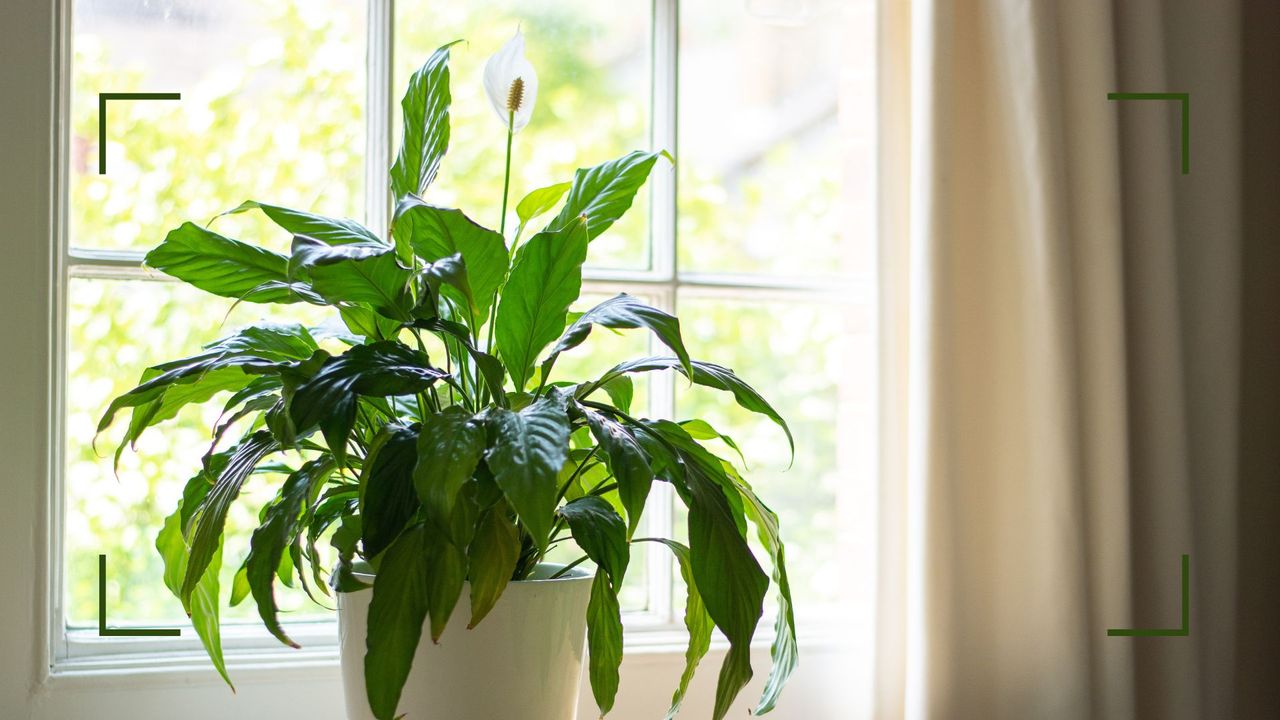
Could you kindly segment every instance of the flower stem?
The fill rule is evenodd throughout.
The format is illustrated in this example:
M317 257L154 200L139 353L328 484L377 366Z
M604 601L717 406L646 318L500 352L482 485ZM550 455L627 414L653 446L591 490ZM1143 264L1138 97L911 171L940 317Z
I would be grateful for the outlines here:
M504 184L500 222L500 233L505 244L505 224L506 220L511 169L512 148L514 133L514 111L509 111L504 176ZM485 347L485 352L491 352L494 341L494 327L496 323L497 305L497 293L495 292L490 312L488 332Z

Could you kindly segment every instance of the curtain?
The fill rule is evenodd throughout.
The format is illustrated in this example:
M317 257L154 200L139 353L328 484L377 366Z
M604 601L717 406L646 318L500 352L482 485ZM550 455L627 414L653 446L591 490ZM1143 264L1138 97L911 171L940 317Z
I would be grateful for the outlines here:
M1266 42L1241 24L1247 13L1275 14L1247 3L1158 0L886 0L881 3L881 487L875 717L881 718L1280 718L1274 696L1280 639L1255 596L1273 598L1275 499L1275 353L1252 333L1276 329L1276 322L1251 324L1249 301L1275 301L1267 278L1248 265L1251 238L1276 237L1274 226L1252 219L1243 180L1259 162L1241 142L1250 118L1242 93L1265 83L1249 67L1245 44ZM1181 556L1190 556L1189 632L1183 637L1111 637L1109 628L1181 628ZM1187 92L1190 97L1189 173L1182 173L1180 101L1107 99L1110 92Z

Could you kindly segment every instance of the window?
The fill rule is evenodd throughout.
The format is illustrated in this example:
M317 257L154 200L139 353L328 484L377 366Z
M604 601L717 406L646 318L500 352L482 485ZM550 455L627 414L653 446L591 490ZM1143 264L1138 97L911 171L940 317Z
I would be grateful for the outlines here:
M432 200L472 208L479 221L497 223L492 189L501 185L503 138L483 98L478 76L488 53L521 24L542 85L534 121L517 140L512 195L571 177L572 169L640 147L669 148L679 159L674 172L655 172L651 188L624 220L590 249L586 303L624 290L680 314L693 355L733 368L767 395L791 422L798 444L793 463L780 431L711 393L692 394L670 376L653 375L637 389L651 416L705 415L745 451L754 484L782 515L802 623L824 623L849 577L871 577L875 379L873 206L874 0L706 3L665 0L466 0L225 0L74 0L71 5L71 82L64 263L64 358L60 538L55 564L54 658L63 667L117 666L123 653L194 650L195 639L121 641L97 638L97 554L108 555L107 603L112 624L177 625L176 604L163 588L153 538L204 447L217 403L181 414L165 431L149 431L113 472L113 435L89 442L106 401L133 384L142 369L256 319L262 308L213 300L142 269L142 254L170 228L187 219L205 221L247 199L261 199L386 226L385 170L398 129L398 94L412 69L442 42L466 37L452 57L454 137ZM681 609L667 553L640 545L625 600L630 631L677 628ZM597 353L572 360L578 373L604 370L620 356L649 352L646 336L637 332L596 343ZM181 101L112 101L108 114L105 175L98 172L98 92L181 92ZM288 239L248 214L217 218L215 228L233 237L283 245ZM225 633L230 648L274 647L247 604L223 614L246 623ZM684 532L661 485L644 520L651 535ZM300 593L286 601L299 623L323 617ZM225 589L246 548L226 547ZM322 649L333 630L322 621L312 624L312 643ZM871 591L856 590L869 609Z

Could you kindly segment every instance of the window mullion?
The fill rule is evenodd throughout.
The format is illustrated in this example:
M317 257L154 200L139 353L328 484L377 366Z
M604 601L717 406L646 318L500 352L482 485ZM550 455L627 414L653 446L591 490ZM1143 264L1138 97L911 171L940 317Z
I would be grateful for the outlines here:
M376 233L384 232L388 227L392 200L388 187L387 175L392 149L392 126L395 0L368 0L366 100L365 224Z

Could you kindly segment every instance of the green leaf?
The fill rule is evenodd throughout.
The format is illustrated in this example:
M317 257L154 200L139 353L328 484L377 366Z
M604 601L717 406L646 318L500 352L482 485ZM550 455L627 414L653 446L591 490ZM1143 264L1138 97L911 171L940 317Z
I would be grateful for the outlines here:
M770 555L773 567L772 577L778 588L778 609L775 624L775 639L771 647L772 669L754 714L761 715L774 709L780 693L799 663L793 602L786 568L785 547L781 538L778 516L763 503L746 482L734 474L734 483L745 502L744 507L747 515L756 526L760 543Z
M277 499L266 509L264 521L252 534L249 553L245 562L245 579L254 598L264 625L281 643L296 648L300 646L290 639L281 627L277 616L278 610L274 596L274 580L277 569L285 558L285 550L292 542L298 531L299 516L305 501L315 484L324 481L334 469L333 461L327 457L310 461L287 477Z
M487 417L491 444L485 457L495 481L541 552L546 550L556 507L557 491L556 478L566 459L570 429L563 397L554 391L518 412L496 407Z
M419 304L414 314L419 317L436 317L438 313L436 307L423 308L424 301L434 303L443 291L447 293L456 292L467 303L461 307L471 308L475 306L475 302L461 252L427 264L421 271L420 276L426 285L426 291L419 295Z
M436 534L429 534L425 541L424 551L428 569L427 582L427 592L430 621L430 630L432 641L438 643L459 598L467 575L467 556L446 537Z
M508 510L504 502L485 511L480 520L468 550L469 562L471 618L468 629L476 627L494 606L504 591L515 570L521 549L519 532L508 516Z
M288 271L292 279L309 279L313 290L331 304L348 303L365 303L387 318L409 321L412 303L408 290L408 282L412 272L401 266L393 249L380 243L356 243L334 246L304 235L295 235L288 263Z
M644 304L632 296L622 293L597 305L578 318L565 332L549 352L547 358L542 365L542 375L546 379L560 353L576 347L586 340L594 324L616 329L648 328L677 355L687 376L695 373L681 335L679 320L672 315Z
M664 544L672 551L678 562L681 575L687 589L684 623L689 637L689 642L686 652L686 665L666 716L666 720L671 720L676 717L698 666L709 649L714 625L707 612L693 576L689 549L680 543L670 540L658 538L650 538L646 540Z
M386 550L374 581L367 622L366 652L364 665L368 702L378 720L391 720L396 717L396 711L428 613L428 567L426 559L426 533L423 526L417 526L404 533Z
M732 393L738 405L750 411L764 415L772 420L784 430L794 456L794 441L788 425L778 412L756 391L736 376L732 370L715 364L699 361L692 361L693 371L690 379L696 384ZM615 366L593 383L581 386L576 395L580 398L585 397L614 379L625 374L658 370L673 369L686 373L684 366L676 357L649 357L626 361Z
M558 512L567 520L574 540L582 549L610 578L615 592L620 591L630 557L629 546L627 539L628 529L623 520L609 503L598 497L586 496L565 504Z
M220 636L219 597L220 591L219 575L222 559L222 549L220 541L187 604L191 622L215 668L226 683L235 691L226 669ZM199 502L200 494L188 497L184 492L184 498L174 512L166 518L154 544L164 563L164 583L174 595L181 597L182 581L187 571L188 551L184 538L182 524L183 504ZM207 492L209 486L201 473L188 484L196 484L197 492Z
M580 216L586 216L588 239L593 240L607 229L629 209L638 190L644 185L657 158L667 153L651 153L634 151L622 157L590 168L577 170L563 208L544 230L551 231L568 227Z
M374 440L364 461L360 478L363 543L363 557L375 557L391 544L418 510L419 502L414 489L414 469L418 459L416 448L418 441L418 434L407 427L389 424Z
M603 384L603 388L616 408L625 413L630 413L631 406L634 395L634 384L630 377L624 375L620 375Z
M618 600L615 592L604 575L597 573L593 581L587 613L588 643L589 655L588 668L593 694L602 717L612 710L619 684L619 671L623 650L623 631Z
M576 411L581 413L596 440L605 452L609 468L617 481L620 499L628 517L627 537L635 532L639 524L654 478L653 470L638 442L627 428L602 414L581 406L575 406Z
M398 247L409 247L416 256L431 264L459 253L464 261L473 303L469 308L476 316L473 328L483 323L496 293L507 273L509 257L505 242L501 235L474 222L459 210L432 206L415 197L408 197L400 200L395 212L392 233ZM466 299L446 286L445 295L462 307L467 307Z
M263 284L274 282L287 284L287 258L279 254L225 237L187 221L168 233L163 242L147 254L144 261L146 265L212 294L238 299L249 294ZM245 299L261 303L295 303L299 298L284 286L271 291L260 291Z
M721 433L706 421L699 419L679 421L680 426L693 438L699 440L719 440L736 453L745 467L747 465L745 457L737 443L728 435Z
M438 529L448 531L459 491L472 476L485 448L485 435L483 426L457 405L429 416L423 421L417 440L417 463L413 471L413 484L428 516Z
M433 318L429 320L419 320L414 323L414 327L448 334L459 340L478 368L494 401L504 408L507 404L504 389L505 371L501 362L495 357L475 348L471 340L470 334L464 325L439 318Z
M460 40L438 48L410 78L409 86L401 102L403 113L403 135L401 148L390 172L392 195L397 199L409 194L421 194L433 181L448 147L450 133L449 110L451 101L450 90L449 48Z
M332 453L343 463L345 457L345 446L354 423L358 395L385 397L389 395L409 395L422 391L447 374L430 366L426 354L392 341L381 341L371 344L354 346L341 355L328 358L314 375L297 387L290 404L290 412L293 423L299 430L319 426Z
M527 225L529 221L553 209L573 184L570 182L563 182L537 189L530 192L517 204L516 210L521 226Z
M337 245L353 243L384 243L381 239L371 231L353 220L342 218L332 218L252 200L248 200L236 207L221 214L226 215L242 213L254 209L259 209L277 225L292 234L310 236L331 245Z
M402 325L400 321L393 320L375 312L372 308L360 305L353 305L339 308L341 318L349 330L356 335L361 336L369 340L394 340Z
M586 258L587 246L586 226L579 221L557 231L540 233L529 240L519 251L499 304L495 331L497 350L513 380L517 391L523 391L535 362L544 347L558 337L564 328L568 306L578 298L581 288L581 267Z
M278 448L270 433L266 431L258 431L249 436L238 445L193 515L194 529L191 540L188 563L178 595L189 612L192 594L221 544L227 512L239 493L244 482L261 459Z

